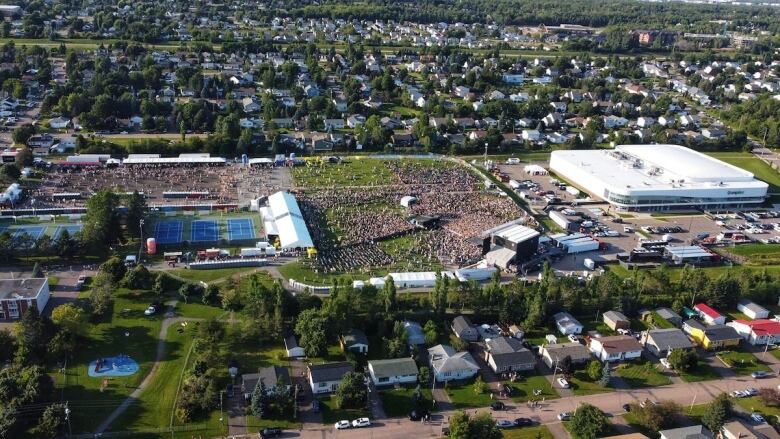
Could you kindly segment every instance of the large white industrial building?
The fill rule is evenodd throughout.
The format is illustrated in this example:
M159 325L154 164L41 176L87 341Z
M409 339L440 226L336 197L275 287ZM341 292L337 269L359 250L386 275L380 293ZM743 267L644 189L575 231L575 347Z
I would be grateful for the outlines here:
M550 168L557 174L575 186L597 198L606 200L618 210L631 211L656 211L690 209L715 209L748 207L763 203L769 186L765 182L755 179L752 173L682 146L672 145L623 145L611 150L560 150L551 152Z

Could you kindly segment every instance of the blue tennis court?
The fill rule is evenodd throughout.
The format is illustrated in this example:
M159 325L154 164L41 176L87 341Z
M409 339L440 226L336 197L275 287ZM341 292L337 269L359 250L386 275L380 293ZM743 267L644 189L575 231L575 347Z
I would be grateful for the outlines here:
M182 221L163 221L157 223L155 227L155 231L154 235L155 239L158 244L174 244L182 242L182 233L183 225Z
M29 235L32 239L37 239L41 237L46 229L46 226L22 226L11 230L13 233L13 238L19 238L25 234Z
M213 220L196 220L191 222L191 242L213 242L218 240L219 232L217 221Z
M255 235L253 221L251 218L243 218L241 219L228 219L227 222L228 237L230 241L255 239Z
M58 239L62 233L62 232L67 230L68 234L72 237L78 232L82 231L82 225L62 225L57 227L54 232L53 239Z

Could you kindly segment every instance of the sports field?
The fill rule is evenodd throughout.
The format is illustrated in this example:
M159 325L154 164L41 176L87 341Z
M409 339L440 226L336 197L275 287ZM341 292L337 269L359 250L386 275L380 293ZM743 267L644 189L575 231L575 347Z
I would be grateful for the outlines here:
M158 245L173 245L190 243L195 244L202 244L222 242L237 242L254 240L263 235L260 217L252 217L248 212L232 215L216 215L200 216L190 215L166 216L155 217L150 219L145 229L145 234L154 238Z
M36 240L46 235L55 240L66 230L72 236L82 229L82 225L77 223L63 224L58 224L51 222L36 222L28 221L17 223L10 221L6 222L0 222L0 233L7 232L15 239L21 238L25 234Z

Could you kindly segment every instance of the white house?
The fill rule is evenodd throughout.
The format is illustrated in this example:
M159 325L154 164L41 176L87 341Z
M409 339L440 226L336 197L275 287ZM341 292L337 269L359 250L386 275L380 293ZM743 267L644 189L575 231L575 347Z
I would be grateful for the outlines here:
M591 339L589 349L599 360L611 362L636 359L641 357L643 349L641 345L633 336L619 335Z
M694 305L694 309L698 314L701 319L708 325L720 325L725 324L726 317L721 314L714 309L703 303L698 304Z
M523 130L521 136L524 140L533 141L539 141L541 138L541 133L537 130Z
M524 76L521 74L506 74L506 73L502 75L502 81L508 84L517 85L522 84L524 80Z
M342 129L345 127L345 123L344 119L325 119L324 122L324 126L325 130L332 129Z
M737 305L737 310L745 315L751 319L766 319L769 315L769 311L754 302L753 302L748 299L741 299Z
M373 360L368 362L368 368L369 374L373 382L377 386L415 383L417 380L418 371L416 363L411 357L382 360Z
M604 127L608 129L619 128L625 126L628 122L628 120L622 117L611 115L604 118Z
M428 349L430 364L436 380L444 382L452 380L462 380L474 377L478 372L480 368L469 352L456 352L452 346L440 344Z
M774 320L761 319L757 320L735 320L726 324L733 328L744 340L753 345L772 345L780 342L780 323Z
M347 126L350 128L354 128L365 123L366 119L365 116L359 114L355 114L350 116L347 118Z
M567 312L559 312L553 316L557 328L562 335L579 334L583 331L583 325Z
M57 117L49 120L49 126L54 129L63 129L67 128L71 124L71 120L67 118L63 117Z
M648 128L655 124L655 119L651 117L639 117L637 120L637 125L642 128Z
M285 347L288 358L292 358L305 357L306 355L304 349L298 345L297 340L295 336L291 334L284 339Z
M353 367L351 363L347 362L335 362L337 363L314 364L308 366L308 371L309 383L314 394L318 394L334 392L337 388L345 374L353 371Z

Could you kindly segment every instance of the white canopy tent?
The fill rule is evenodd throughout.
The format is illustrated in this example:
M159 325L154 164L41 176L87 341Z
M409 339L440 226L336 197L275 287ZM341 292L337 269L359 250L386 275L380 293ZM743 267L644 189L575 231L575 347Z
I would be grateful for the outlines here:
M268 205L259 209L263 218L266 233L270 235L278 235L281 249L308 248L315 247L296 200L294 196L286 192L277 192L268 197Z

